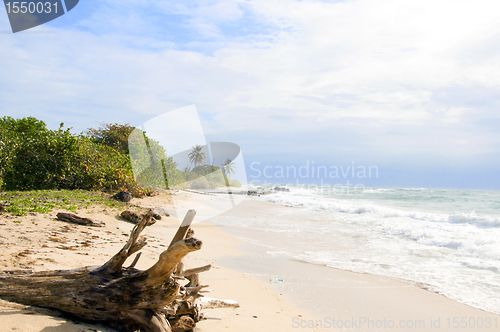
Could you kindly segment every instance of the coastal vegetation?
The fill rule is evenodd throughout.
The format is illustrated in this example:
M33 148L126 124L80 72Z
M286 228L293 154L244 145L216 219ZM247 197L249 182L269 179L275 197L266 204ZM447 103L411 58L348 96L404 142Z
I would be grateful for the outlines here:
M167 156L164 148L156 141L148 137L147 133L127 124L103 124L98 128L89 128L86 132L75 134L61 123L57 130L49 130L44 122L33 117L17 119L6 116L0 119L0 189L10 191L47 190L56 189L99 191L110 191L125 190L137 197L145 195L150 189L184 188L188 185L196 189L205 189L226 186L240 186L239 182L228 177L234 173L234 165L229 159L220 167L204 164L206 157L201 145L195 145L188 157L194 168L185 167L182 171L177 168L178 164L171 157Z
M141 190L134 181L128 155L119 149L114 141L108 140L100 141L101 137L90 134L83 134L77 135L70 132L71 128L65 128L62 122L58 130L49 130L44 122L32 117L17 119L9 117L3 117L0 121L0 184L3 190L24 190L73 189L98 190L116 190L122 188L129 190L135 194L142 194ZM98 130L101 134L110 138L119 136L119 132L103 127Z
M0 193L0 209L15 216L25 216L29 213L48 213L55 209L62 209L76 212L82 209L88 209L92 207L99 206L113 210L119 211L127 207L126 203L116 200L110 200L107 195L102 195L100 192L80 190L42 190L14 191L4 192Z
M216 166L204 164L206 158L201 146L194 146L190 156L193 168L177 169L178 165L158 142L148 137L146 132L126 124L104 124L98 128L89 128L85 133L75 134L61 123L57 130L49 130L44 122L33 117L18 119L3 116L0 120L0 214L6 214L0 225L22 227L31 219L30 227L37 226L38 218L52 220L54 216L29 218L56 210L68 210L78 214L57 212L57 220L82 225L104 227L105 223L82 217L82 213L92 214L97 206L100 212L120 211L130 206L126 203L111 199L111 191L121 191L115 197L124 194L140 197L162 188L181 188L204 181L207 188L224 186L230 181L228 172ZM104 324L117 330L157 332L194 331L197 322L205 318L201 309L239 306L237 302L206 298L201 294L206 286L199 283L199 274L210 269L211 264L185 270L181 259L189 253L201 249L202 241L195 239L191 227L196 211L189 210L170 244L148 270L134 268L141 255L140 250L148 244L141 234L145 227L153 224L154 209L148 209L146 213L138 216L137 222L124 246L104 264L96 268L83 267L69 270L50 270L34 272L30 269L0 271L0 296L3 300L58 310L84 321ZM92 245L90 240L79 241L73 246L66 246L64 236L50 236L48 240L59 244L54 248L61 250L74 250ZM136 253L135 258L130 266L124 267L125 260ZM27 248L15 257L22 257L35 252ZM69 233L72 229L65 226L55 234ZM21 267L30 267L37 262L32 261ZM95 235L95 239L102 239L103 235ZM113 234L108 227L106 234Z

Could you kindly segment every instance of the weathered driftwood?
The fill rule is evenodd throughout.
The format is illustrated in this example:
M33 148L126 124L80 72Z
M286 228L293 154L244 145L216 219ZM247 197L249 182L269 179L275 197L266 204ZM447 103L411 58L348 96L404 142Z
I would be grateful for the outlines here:
M171 216L170 215L168 212L168 210L162 207L156 207L155 209L154 207L154 212L159 215L161 216L163 215L167 217Z
M65 213L61 212L56 215L58 220L65 222L67 222L81 225L97 227L104 227L106 224L102 222L98 222L88 218L78 216L77 214Z
M120 216L129 221L135 224L137 224L141 222L143 220L144 216L145 215L140 215L137 213L128 210L124 210L120 215ZM156 221L157 218L153 218L152 217L146 226L154 225L153 224L157 222ZM153 213L153 217L154 217L154 211Z
M237 308L239 307L239 303L235 301L231 300L223 300L205 297L203 297L198 300L202 309L223 308Z
M84 268L73 270L62 270L38 272L26 271L12 271L0 273L0 297L6 300L59 310L86 321L103 323L122 331L135 331L140 330L150 332L191 331L197 322L203 318L200 311L203 306L198 299L203 296L199 293L204 286L198 284L198 273L209 269L209 266L186 270L181 267L180 275L174 277L173 272L178 268L178 264L187 253L201 249L202 242L192 237L185 238L192 220L195 214L194 210L190 210L167 250L160 254L159 260L149 269L141 271L133 267L139 258L137 256L130 267L122 267L126 260L146 245L146 241L140 234L152 218L152 211L148 212L132 231L129 239L122 249L100 268ZM185 287L181 287L176 280L185 277L191 281Z
M123 202L130 202L132 199L133 198L131 193L127 191L122 191L112 196L112 198L119 200Z

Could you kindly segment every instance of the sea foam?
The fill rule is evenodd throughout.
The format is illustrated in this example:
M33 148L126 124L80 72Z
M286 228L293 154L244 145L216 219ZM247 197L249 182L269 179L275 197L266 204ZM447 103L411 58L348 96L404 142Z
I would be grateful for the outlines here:
M438 292L448 297L488 311L500 313L500 205L500 192L486 191L430 189L418 188L366 188L362 195L327 195L318 188L292 187L290 192L281 192L251 198L297 208L279 209L271 215L259 217L219 217L216 223L241 229L240 237L245 241L264 246L269 254L296 260L348 270L390 276L414 281L430 290Z

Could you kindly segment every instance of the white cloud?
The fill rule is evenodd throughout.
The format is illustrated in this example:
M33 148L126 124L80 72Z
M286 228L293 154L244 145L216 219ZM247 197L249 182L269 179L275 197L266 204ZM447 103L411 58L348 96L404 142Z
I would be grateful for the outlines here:
M496 118L496 96L500 90L500 24L497 18L498 1L398 0L328 2L312 1L199 1L187 4L183 2L115 1L103 1L71 27L50 28L56 33L1 35L2 74L0 78L0 105L5 114L16 116L34 115L56 125L62 120L81 130L102 122L142 122L164 112L195 103L199 111L212 114L212 121L204 123L208 134L239 138L251 145L254 133L264 133L279 145L284 134L293 131L312 135L345 126L361 139L343 144L353 151L370 149L380 154L394 155L414 151L419 154L464 156L498 151L499 134L482 131L481 119ZM391 135L386 132L403 127L406 135ZM274 148L272 144L262 144L259 148L267 151ZM460 99L465 93L470 99Z

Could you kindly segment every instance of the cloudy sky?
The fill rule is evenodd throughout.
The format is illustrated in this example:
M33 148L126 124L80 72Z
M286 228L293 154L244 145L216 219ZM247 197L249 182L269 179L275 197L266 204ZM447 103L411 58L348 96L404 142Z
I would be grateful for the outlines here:
M404 0L294 1L290 0L200 1L81 0L71 12L47 24L12 35L6 12L0 10L0 114L16 117L35 116L55 130L61 121L78 132L105 122L140 124L168 111L194 104L198 109L207 141L227 141L240 144L247 167L254 162L254 168L304 165L308 162L328 166L378 166L378 178L359 180L365 185L500 189L500 37L499 2L495 0ZM248 167L248 177L257 175Z

